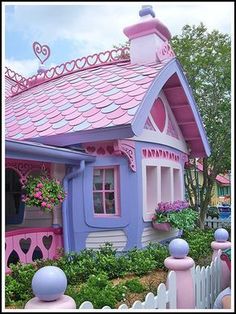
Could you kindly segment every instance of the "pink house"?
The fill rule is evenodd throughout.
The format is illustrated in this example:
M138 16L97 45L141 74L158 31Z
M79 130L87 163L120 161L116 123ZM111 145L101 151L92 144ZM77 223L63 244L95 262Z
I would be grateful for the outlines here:
M130 41L130 49L120 49L71 61L46 71L42 65L36 76L25 78L10 69L6 69L6 109L5 113L6 141L6 263L13 259L31 262L38 256L45 257L56 257L56 248L62 246L66 252L77 251L86 248L97 248L106 242L111 242L118 251L127 250L136 246L140 248L145 247L148 243L164 241L179 235L179 230L164 232L154 230L151 225L151 219L158 201L184 200L184 165L189 156L198 157L209 156L210 152L208 141L192 92L181 66L169 43L171 35L167 27L157 19L151 7L144 6L139 13L140 19L136 24L124 28L124 32ZM42 169L62 181L68 195L61 208L56 208L53 217L34 208L25 207L21 200L21 187L29 173L37 175Z

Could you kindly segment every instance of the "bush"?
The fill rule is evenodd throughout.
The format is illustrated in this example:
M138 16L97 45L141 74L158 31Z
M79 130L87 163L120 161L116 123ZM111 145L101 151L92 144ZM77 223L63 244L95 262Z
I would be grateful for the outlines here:
M164 261L169 255L169 251L167 246L159 243L149 243L149 244L145 250L148 252L149 256L151 256L155 261L155 268L159 269L163 269L166 270L166 268L164 265Z
M214 229L208 229L202 230L198 228L190 232L186 231L185 231L182 237L182 238L188 242L190 250L188 255L193 258L193 259L197 265L198 261L202 258L209 257L212 253L211 242L214 241Z
M124 286L126 286L128 291L134 293L141 293L145 291L145 288L137 278L133 278L135 279L132 279L125 281Z
M217 207L210 207L207 211L206 217L207 216L211 216L209 217L215 218L213 217L219 218L219 213Z
M6 275L5 280L5 292L6 306L10 305L16 302L17 301L23 301L27 302L29 299L33 297L33 292L31 287L32 279L37 269L33 264L24 264L18 263L16 264L11 264L10 267L12 271L12 273L8 275Z
M135 274L139 276L146 274L156 268L156 262L153 256L151 256L147 250L139 250L136 248L135 248L128 251L127 256L129 260L129 268L130 272Z
M109 282L108 277L105 273L101 273L97 275L91 275L86 283L81 285L81 287L77 293L71 289L66 292L71 295L74 299L78 308L82 303L86 301L90 301L93 305L95 309L100 309L104 306L109 306L112 308L114 308L117 302L122 300L125 295L127 288L123 286L118 287L114 286Z

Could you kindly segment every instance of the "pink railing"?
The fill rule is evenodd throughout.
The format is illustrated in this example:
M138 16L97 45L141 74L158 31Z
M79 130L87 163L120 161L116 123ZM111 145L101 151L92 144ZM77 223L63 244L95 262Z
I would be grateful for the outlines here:
M16 230L6 232L5 237L5 272L10 273L9 263L13 255L17 261L18 260L23 263L33 263L36 258L34 258L34 254L40 254L42 259L54 259L59 257L59 249L63 247L62 238L62 228L55 228L50 227L46 228L27 228Z

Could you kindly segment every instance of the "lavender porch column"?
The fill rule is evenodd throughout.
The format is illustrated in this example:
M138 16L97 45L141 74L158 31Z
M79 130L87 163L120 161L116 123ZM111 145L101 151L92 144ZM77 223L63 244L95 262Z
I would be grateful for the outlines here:
M34 275L32 281L32 289L35 297L28 301L25 306L25 309L51 309L49 310L58 309L76 309L76 305L74 300L70 296L64 295L67 285L67 279L63 271L59 268L55 266L45 266L38 270Z
M177 305L177 309L191 309L195 308L195 303L194 282L192 276L191 269L194 265L194 260L187 256L189 249L188 243L182 239L175 239L170 242L169 247L169 252L171 256L165 259L164 264L169 270L174 270L176 274Z
M228 241L229 235L227 230L223 228L220 228L216 230L214 234L215 242L214 240L211 244L212 250L213 248L212 261L216 257L219 249L222 250L226 249L231 247L231 242ZM221 284L221 290L222 290L229 286L230 282L230 271L225 261L221 260L221 276L220 280Z

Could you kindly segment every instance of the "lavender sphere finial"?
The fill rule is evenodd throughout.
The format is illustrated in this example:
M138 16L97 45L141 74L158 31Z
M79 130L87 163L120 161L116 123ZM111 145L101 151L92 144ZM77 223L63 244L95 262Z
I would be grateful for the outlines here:
M189 246L188 244L185 240L181 239L177 239L179 238L172 240L169 244L169 252L171 256L178 259L185 258L187 255L189 251Z
M155 14L153 10L151 5L143 5L141 10L139 12L139 16L142 17L150 14L153 18L155 18Z
M67 287L67 279L65 274L59 267L53 266L47 266L40 268L34 275L32 281L32 288L33 292L37 298L38 297L41 301L53 301L59 299L64 293Z
M229 236L229 234L227 230L223 228L218 228L214 233L214 237L217 242L226 242L228 240Z

